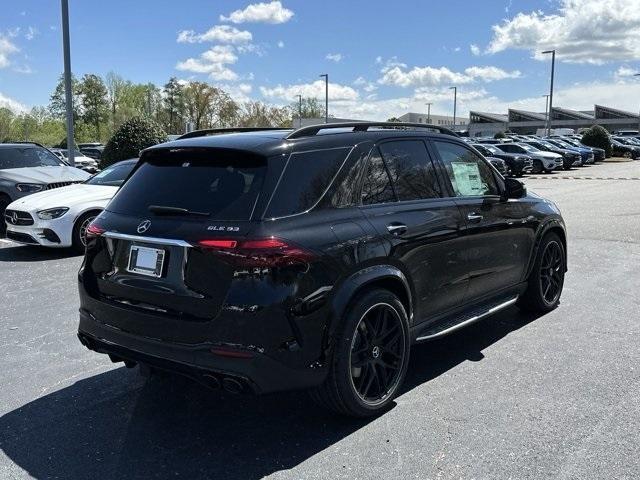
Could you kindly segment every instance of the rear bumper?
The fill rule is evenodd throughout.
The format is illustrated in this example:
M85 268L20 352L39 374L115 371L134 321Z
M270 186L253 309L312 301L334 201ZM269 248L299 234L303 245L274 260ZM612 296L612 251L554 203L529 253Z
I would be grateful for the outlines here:
M212 352L220 346L213 343L186 345L149 338L125 332L100 321L86 309L80 309L80 319L78 334L81 343L91 350L109 355L113 361L127 361L141 363L162 370L180 374L214 387L225 385L230 381L240 385L239 391L256 394L308 388L321 384L326 375L326 369L320 368L294 369L256 350L225 349L241 357Z

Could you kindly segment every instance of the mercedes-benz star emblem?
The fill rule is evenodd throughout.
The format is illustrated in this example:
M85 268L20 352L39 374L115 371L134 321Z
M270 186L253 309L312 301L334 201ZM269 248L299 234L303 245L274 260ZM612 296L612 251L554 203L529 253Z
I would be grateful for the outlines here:
M151 225L151 221L149 220L144 220L138 225L137 230L138 233L144 233L149 230L149 229Z
M13 211L15 212L11 212L10 216L11 220L11 224L12 222L15 226L18 222L18 216L17 212Z

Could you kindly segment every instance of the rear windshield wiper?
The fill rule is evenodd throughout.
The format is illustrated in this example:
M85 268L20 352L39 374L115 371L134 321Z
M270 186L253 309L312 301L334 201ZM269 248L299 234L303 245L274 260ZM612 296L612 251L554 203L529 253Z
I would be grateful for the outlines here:
M157 205L150 205L148 208L149 211L158 215L164 215L187 216L198 216L207 217L211 214L207 212L201 212L193 211L183 208L167 206Z

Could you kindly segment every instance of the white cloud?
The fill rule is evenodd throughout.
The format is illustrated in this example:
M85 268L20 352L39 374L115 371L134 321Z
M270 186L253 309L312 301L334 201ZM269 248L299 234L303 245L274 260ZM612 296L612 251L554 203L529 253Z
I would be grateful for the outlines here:
M461 48L462 47L455 47L454 50L454 52L460 52Z
M474 44L470 44L469 47L472 54L472 55L477 56L479 56L481 52L479 47L478 46Z
M220 84L219 87L224 91L229 94L230 97L237 102L242 103L247 102L251 100L250 95L253 89L251 84L245 83L240 83L236 84Z
M340 53L328 53L325 57L326 59L337 63L341 61L343 59L343 55Z
M488 82L499 80L517 78L521 77L521 71L515 70L510 72L493 66L485 66L481 67L477 66L473 66L465 69L465 74L477 80Z
M24 64L25 65L17 65L13 67L13 71L18 73L25 74L30 74L34 73L33 69L28 65Z
M282 40L278 41L277 44L278 48L284 48L285 44Z
M10 63L9 57L20 50L6 37L0 35L0 68L6 68Z
M455 72L446 67L433 67L429 66L421 67L417 67L407 70L406 65L393 61L382 69L383 76L378 81L380 84L393 85L401 87L434 86L444 84L467 84L476 81L483 81L487 82L509 78L517 78L521 76L520 72L516 70L511 72L506 71L497 67L489 66L480 67L476 66L470 67L463 72Z
M636 75L640 70L636 70L625 65L619 67L614 74L614 78L619 79L623 79L627 77L631 77Z
M253 38L251 32L237 29L237 28L227 25L216 25L204 33L198 34L192 30L184 30L179 32L177 39L177 43L192 43L215 42L230 44L245 44L251 42Z
M28 40L32 40L39 32L35 27L29 26L26 33L25 34L25 38Z
M272 87L260 86L260 92L264 97L278 99L288 101L292 101L296 99L298 94L306 98L324 98L325 94L325 84L324 80L317 80L309 84L279 85ZM356 100L359 96L357 91L351 87L333 83L329 83L329 99L334 101L339 100Z
M187 71L195 73L207 73L212 80L222 81L234 81L239 78L237 74L226 65L235 64L238 58L232 46L228 45L216 45L201 54L199 58L190 58L177 64L176 69L182 71Z
M529 50L537 60L548 57L540 53L544 50L557 49L557 59L567 62L578 63L601 64L612 61L636 60L640 59L640 9L637 0L560 0L560 6L557 13L549 14L539 11L528 13L519 13L514 17L492 27L493 37L487 49L487 53L495 53L510 49Z
M374 91L378 88L374 83L370 82L360 75L353 83L355 85L362 88L365 92L369 93Z
M13 111L17 113L27 112L27 107L23 104L5 95L0 92L0 108L8 108Z
M220 21L228 21L236 24L245 23L262 23L277 24L286 23L294 16L294 12L284 7L280 1L273 1L269 3L262 3L250 4L244 9L235 10L228 16L220 15Z

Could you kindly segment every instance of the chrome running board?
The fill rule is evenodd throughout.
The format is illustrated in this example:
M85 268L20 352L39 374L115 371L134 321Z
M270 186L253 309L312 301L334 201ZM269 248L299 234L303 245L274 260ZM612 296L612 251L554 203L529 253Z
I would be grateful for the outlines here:
M479 312L476 310L471 317L458 317L452 326L450 321L447 327L447 324L442 330L418 337L415 341L423 341L437 338L446 335L473 323L483 318L506 308L514 304L518 298L517 296L491 307L483 311Z

